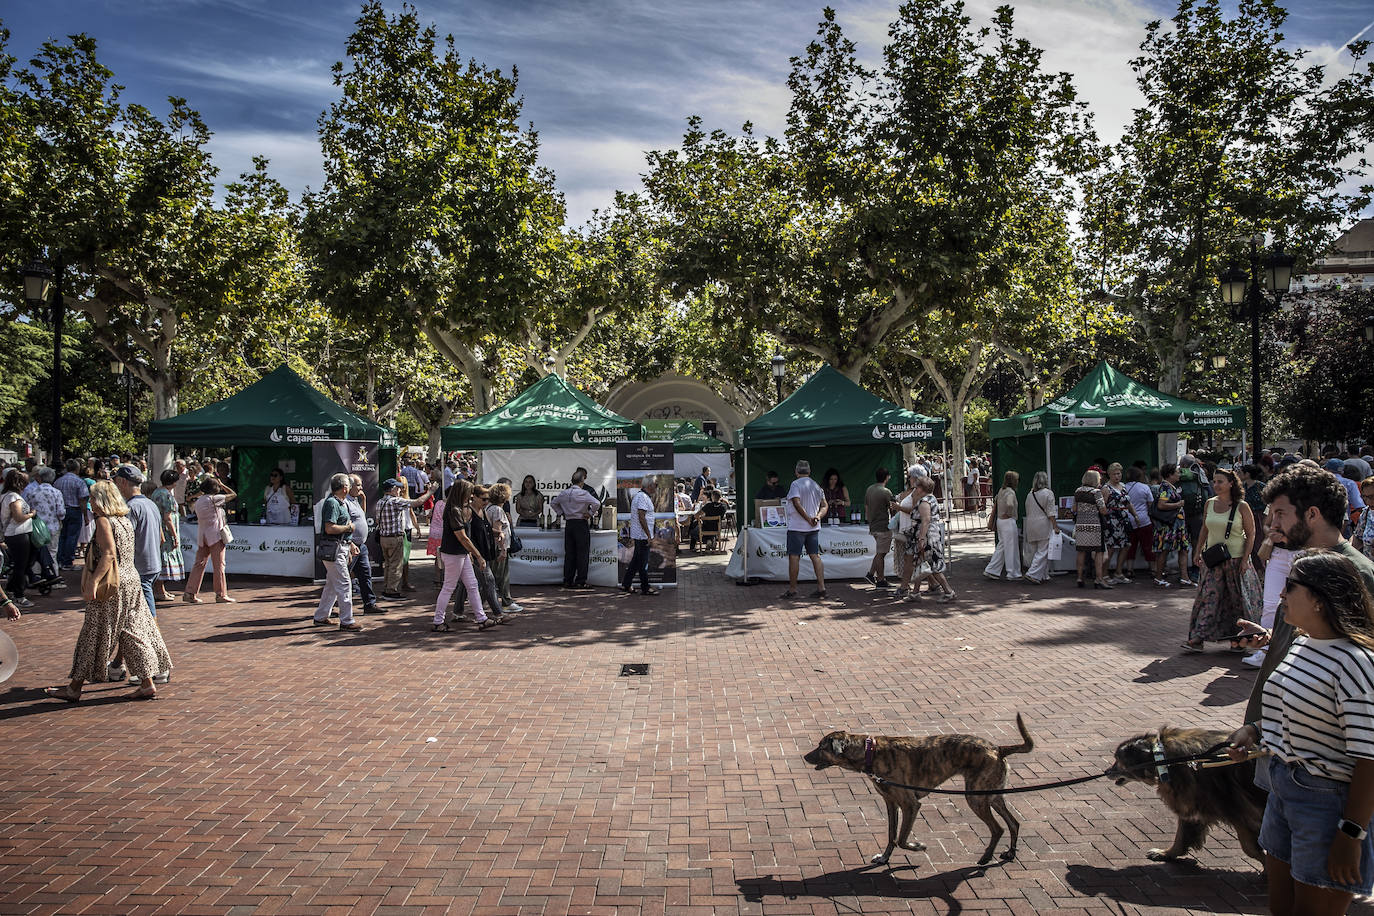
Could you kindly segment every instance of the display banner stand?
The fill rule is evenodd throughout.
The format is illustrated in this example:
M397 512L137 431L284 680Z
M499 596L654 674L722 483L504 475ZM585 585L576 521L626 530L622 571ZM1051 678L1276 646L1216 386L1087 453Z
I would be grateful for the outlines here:
M652 476L657 483L651 525L649 576L651 583L662 585L677 585L676 563L679 546L679 534L675 503L674 450L672 441L626 441L616 443L616 486L618 578L622 583L633 555L634 544L630 537L631 506L634 495L640 492L643 478Z
M330 495L329 480L335 473L342 473L360 476L369 526L368 547L374 570L380 569L381 557L378 538L375 533L376 503L378 499L380 447L378 443L349 440L325 440L312 442L313 489L316 499L314 507L315 519L315 541L319 538L319 513L323 500ZM322 582L325 575L323 563L314 558L315 579Z

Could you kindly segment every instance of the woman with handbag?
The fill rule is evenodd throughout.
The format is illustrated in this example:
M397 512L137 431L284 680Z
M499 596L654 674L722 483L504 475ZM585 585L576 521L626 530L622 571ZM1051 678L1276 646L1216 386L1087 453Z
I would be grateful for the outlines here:
M1102 489L1106 511L1104 522L1105 569L1109 574L1106 580L1108 585L1128 584L1130 580L1124 575L1126 549L1129 545L1135 510L1126 486L1122 483L1123 467L1120 463L1112 463L1107 468L1107 480Z
M170 676L171 661L153 617L148 611L134 558L135 542L126 504L114 482L100 479L89 490L94 522L94 535L82 579L82 591L86 604L83 624L74 653L69 684L45 689L45 696L73 703L79 702L84 682L103 682L109 679L109 660L120 655L129 674L139 680L139 687L129 698L152 699L158 695L153 678L164 670Z
M203 582L207 562L213 561L213 582L217 603L235 602L227 593L227 579L225 566L228 528L224 506L237 498L237 494L217 478L208 477L201 482L200 493L195 502L195 512L197 523L197 549L195 561L187 580L183 601L189 603L203 603L197 595Z
M1081 483L1074 496L1075 541L1077 552L1076 563L1078 588L1085 588L1085 565L1091 565L1094 576L1093 588L1102 589L1114 588L1105 581L1105 555L1103 549L1103 518L1106 513L1106 505L1100 488L1101 480L1098 471L1090 469L1084 473Z
M11 572L7 585L7 589L13 601L21 609L31 607L33 603L24 597L31 561L31 543L32 521L36 514L23 499L21 492L29 483L28 474L15 470L7 476L0 492L0 525L11 564Z
M1016 489L1019 482L1019 473L1009 470L1004 473L1004 484L993 501L993 510L989 516L989 528L995 532L996 544L993 554L983 572L984 577L998 581L1004 576L1010 580L1021 579L1020 539L1017 524L1019 505Z
M1255 533L1254 515L1246 501L1238 476L1231 470L1218 469L1213 476L1214 496L1206 502L1198 545L1194 549L1193 559L1202 571L1200 588L1194 602L1187 639L1180 647L1187 652L1201 652L1206 641L1223 641L1236 632L1240 619L1255 621L1260 617L1260 597L1257 577L1252 568L1250 559Z
M1160 468L1160 488L1151 506L1151 515L1154 522L1155 578L1156 587L1166 588L1170 585L1165 575L1165 569L1170 553L1176 554L1179 573L1179 583L1181 587L1195 587L1196 583L1188 577L1188 558L1191 548L1183 509L1184 501L1179 485L1179 471L1175 464L1166 464Z
M1044 471L1039 471L1033 476L1032 489L1027 498L1027 509L1025 523L1025 534L1028 547L1032 552L1032 559L1023 578L1031 584L1043 584L1050 579L1049 553L1052 534L1062 536L1057 522L1055 494L1049 489L1048 474Z

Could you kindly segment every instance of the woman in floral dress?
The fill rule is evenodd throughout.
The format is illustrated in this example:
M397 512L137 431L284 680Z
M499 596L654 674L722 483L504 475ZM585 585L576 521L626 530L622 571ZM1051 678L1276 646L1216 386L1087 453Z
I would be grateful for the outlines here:
M1128 492L1122 481L1123 466L1119 463L1111 463L1107 469L1108 479L1102 490L1106 511L1104 518L1105 525L1104 529L1105 567L1111 574L1106 580L1108 585L1124 584L1129 581L1124 574L1125 558L1130 539L1132 509Z
M1188 533L1183 508L1184 502L1179 483L1179 474L1177 464L1166 464L1160 468L1161 484L1152 514L1155 518L1154 547L1156 555L1155 584L1159 587L1169 587L1164 571L1170 553L1176 553L1179 572L1179 584L1183 587L1193 587L1197 584L1188 577L1188 560L1191 550L1191 543Z
M1085 565L1091 564L1094 575L1094 588L1109 589L1113 587L1105 582L1105 555L1103 551L1103 520L1106 514L1106 505L1101 488L1101 478L1097 470L1088 470L1083 476L1074 496L1074 509L1075 527L1073 535L1076 546L1077 585L1080 589L1085 587Z
M1220 641L1237 632L1240 620L1259 621L1262 603L1258 578L1252 566L1251 552L1257 531L1253 513L1244 496L1239 477L1230 469L1216 469L1212 483L1216 495L1206 502L1199 541L1193 550L1193 559L1201 570L1201 586L1193 604L1187 640L1180 646L1187 652L1201 652L1207 641ZM1227 549L1228 558L1215 567L1207 567L1202 556L1207 547L1222 543Z
M91 487L90 500L95 519L92 546L87 562L90 573L83 577L83 594L86 604L83 626L75 649L69 684L44 689L47 696L73 703L79 702L84 682L106 682L109 660L119 653L131 675L139 679L140 687L129 697L133 699L154 699L158 693L152 677L162 670L170 673L171 663L165 646L144 598L139 576L134 564L134 533L128 518L128 509L114 482L100 479ZM118 563L118 589L107 599L95 600L95 584L111 563Z
M916 498L912 517L915 523L905 532L907 553L911 561L905 564L902 588L906 588L913 569L918 577L930 579L941 591L940 600L949 601L956 596L945 575L948 564L946 549L947 538L945 525L940 514L938 500L934 497L935 481L928 476L922 476L915 481L913 494ZM919 593L919 578L911 593L913 597ZM919 568L923 565L927 568L923 576Z

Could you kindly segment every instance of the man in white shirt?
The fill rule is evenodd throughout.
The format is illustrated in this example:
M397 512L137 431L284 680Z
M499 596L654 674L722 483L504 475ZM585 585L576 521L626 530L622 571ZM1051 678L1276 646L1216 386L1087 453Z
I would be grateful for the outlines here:
M780 597L787 598L796 597L801 553L805 551L811 560L818 588L810 596L816 598L824 598L826 594L822 563L819 553L819 537L820 521L828 510L823 490L810 476L810 463L804 459L797 462L795 469L796 477L784 501L788 518L787 547L789 570L789 589Z
M630 537L634 544L634 551L621 583L621 590L631 594L634 577L639 576L641 593L645 595L657 595L661 590L650 586L648 568L655 509L653 500L657 487L656 477L646 475L641 481L640 488L631 501L630 512Z

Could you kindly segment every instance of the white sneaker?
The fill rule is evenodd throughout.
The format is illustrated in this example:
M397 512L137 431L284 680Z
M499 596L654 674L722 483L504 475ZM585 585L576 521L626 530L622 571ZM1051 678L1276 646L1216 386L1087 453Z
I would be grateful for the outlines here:
M503 608L505 611L514 612L519 612L524 610L523 606L518 603L513 602Z
M162 672L152 676L153 684L164 685L170 682L170 672ZM141 679L137 677L131 676L128 679L128 685L137 685L141 683Z

